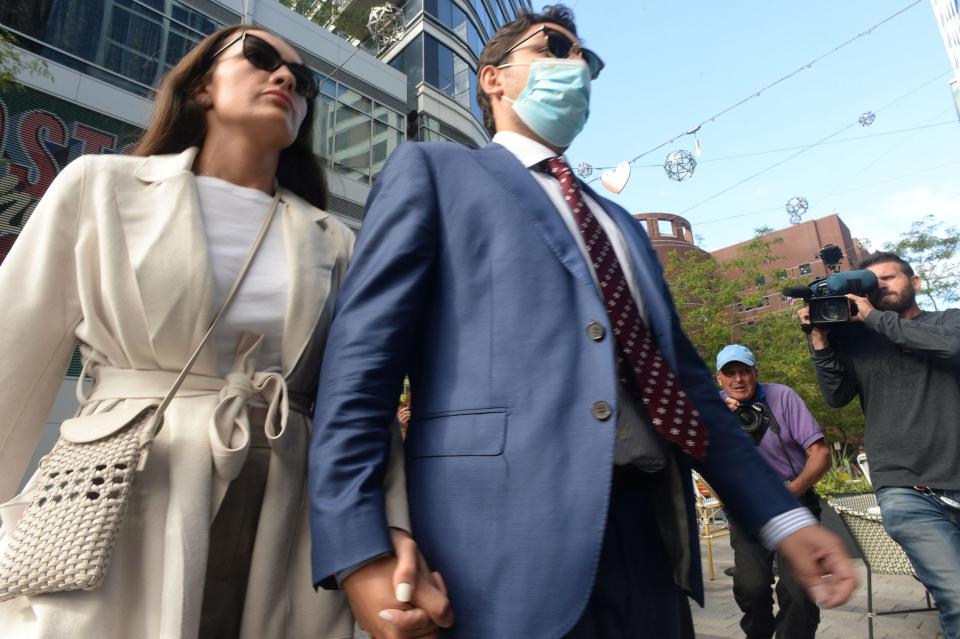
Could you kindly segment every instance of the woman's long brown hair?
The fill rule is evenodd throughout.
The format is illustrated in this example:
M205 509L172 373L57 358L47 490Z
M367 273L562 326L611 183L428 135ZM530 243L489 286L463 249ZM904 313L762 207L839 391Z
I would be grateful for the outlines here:
M152 120L142 137L134 153L141 156L179 153L192 146L202 146L206 133L206 117L204 107L197 101L196 96L213 64L215 52L240 30L264 30L259 28L237 25L221 29L208 36L182 58L165 76L157 93ZM295 141L280 152L276 178L279 184L319 208L327 209L327 192L326 179L319 159L313 150L314 101L308 100L306 114Z

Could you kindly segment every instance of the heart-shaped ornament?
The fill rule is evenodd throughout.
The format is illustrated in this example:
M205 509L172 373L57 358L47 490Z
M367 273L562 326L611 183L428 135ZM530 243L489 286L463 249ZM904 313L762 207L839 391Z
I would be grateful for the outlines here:
M609 191L615 194L619 194L625 187L629 179L631 171L631 165L627 162L621 162L615 169L605 171L601 177L601 181L604 187Z

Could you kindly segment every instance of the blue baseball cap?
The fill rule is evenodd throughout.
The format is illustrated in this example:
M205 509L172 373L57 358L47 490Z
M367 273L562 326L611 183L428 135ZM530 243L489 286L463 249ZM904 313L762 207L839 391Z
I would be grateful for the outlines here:
M744 346L737 344L732 344L724 347L717 355L716 370L719 371L727 364L731 362L740 362L752 366L756 366L756 359L751 350Z

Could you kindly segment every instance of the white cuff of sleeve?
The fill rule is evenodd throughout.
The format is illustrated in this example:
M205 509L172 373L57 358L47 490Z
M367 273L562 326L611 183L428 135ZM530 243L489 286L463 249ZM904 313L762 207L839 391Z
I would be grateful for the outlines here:
M817 520L806 507L798 507L774 517L764 524L759 533L760 540L767 549L773 550L784 538L803 527L818 524Z

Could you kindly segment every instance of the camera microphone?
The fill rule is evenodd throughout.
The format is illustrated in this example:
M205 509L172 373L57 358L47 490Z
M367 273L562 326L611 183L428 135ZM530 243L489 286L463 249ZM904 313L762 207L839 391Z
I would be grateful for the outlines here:
M789 287L785 287L782 291L782 295L793 298L798 298L806 300L810 299L813 295L813 292L809 286L791 286Z

